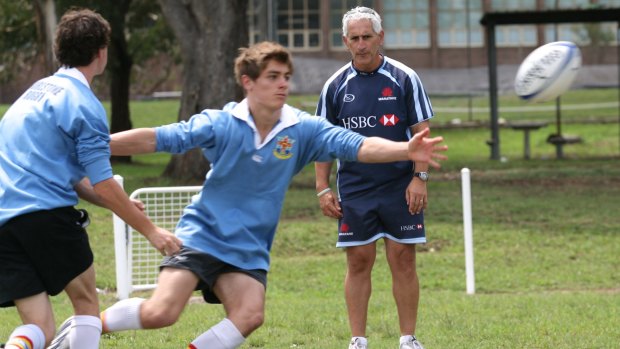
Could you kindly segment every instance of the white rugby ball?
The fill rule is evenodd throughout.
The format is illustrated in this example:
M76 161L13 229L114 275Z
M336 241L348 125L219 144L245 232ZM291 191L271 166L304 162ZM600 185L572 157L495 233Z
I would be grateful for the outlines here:
M574 43L567 41L557 41L539 47L529 54L521 64L516 75L514 86L516 93L521 99L532 102L542 102L554 99L569 89L578 73L581 66L581 54L579 49Z

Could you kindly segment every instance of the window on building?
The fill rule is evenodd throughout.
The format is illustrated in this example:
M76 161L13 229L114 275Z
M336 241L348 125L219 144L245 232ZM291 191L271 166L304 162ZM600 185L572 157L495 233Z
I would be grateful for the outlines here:
M498 47L534 46L538 43L537 36L536 25L503 25L496 27L496 42ZM536 0L491 0L492 11L511 11L536 10Z
M618 0L598 0L598 5L602 6L603 7L619 7L620 5L620 1Z
M319 0L279 0L274 2L276 5L276 28L275 33L277 42L293 51L306 50L317 50L321 48L320 11Z
M330 23L330 36L329 43L331 48L344 48L344 44L342 41L342 18L345 13L351 9L358 6L363 6L373 8L373 0L331 0L330 3L329 13Z
M407 48L430 47L430 13L428 0L384 0L382 17L385 34L385 46L388 48Z
M438 46L443 47L481 47L483 44L483 28L480 24L479 21L482 16L482 0L438 0L437 5Z

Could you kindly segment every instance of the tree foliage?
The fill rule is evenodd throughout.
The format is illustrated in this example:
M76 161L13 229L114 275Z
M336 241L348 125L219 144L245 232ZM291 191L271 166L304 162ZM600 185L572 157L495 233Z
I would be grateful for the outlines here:
M30 1L24 0L14 0L10 1L0 1L0 83L6 82L14 77L16 73L21 70L28 69L35 59L39 51L39 43L37 39L37 30L34 6Z

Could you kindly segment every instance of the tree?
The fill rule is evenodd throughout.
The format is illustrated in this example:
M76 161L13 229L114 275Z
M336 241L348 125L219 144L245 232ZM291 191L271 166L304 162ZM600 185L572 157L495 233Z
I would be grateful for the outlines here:
M107 67L110 86L111 118L110 132L113 133L131 129L132 125L130 117L129 100L129 91L132 65L133 61L128 49L126 34L126 30L125 19L129 11L131 0L117 0L113 2L103 1L96 1L90 6L94 7L99 5L101 14L109 21L111 28L111 35L108 56L108 63ZM113 160L119 162L131 162L131 157L113 157Z
M82 0L80 5L95 9L101 13L109 22L112 30L108 56L107 76L109 80L111 111L111 122L110 129L111 133L127 130L132 128L129 105L132 70L136 56L138 63L143 62L157 53L170 50L175 44L169 29L160 24L164 22L160 15L161 11L156 0L120 0L112 1ZM128 157L113 157L113 160L121 162L130 162L132 158Z
M238 53L238 48L248 45L248 27L246 15L248 4L247 0L212 1L192 0L159 0L164 16L175 35L180 46L183 68L183 90L178 120L185 120L206 108L221 108L227 101L240 100L244 93L236 83L234 76L234 60ZM198 149L185 154L173 156L163 174L179 180L194 181L203 180L206 173L208 164Z
M37 38L37 19L33 4L29 1L25 0L17 0L13 1L0 1L0 83L9 85L7 89L9 96L4 102L12 102L16 96L10 92L17 87L13 83L20 73L29 71L31 66L35 64L40 47Z
M54 32L57 24L55 4L54 0L35 0L34 2L36 13L38 33L41 43L38 45L43 48L45 69L48 75L52 75L55 69L53 49Z

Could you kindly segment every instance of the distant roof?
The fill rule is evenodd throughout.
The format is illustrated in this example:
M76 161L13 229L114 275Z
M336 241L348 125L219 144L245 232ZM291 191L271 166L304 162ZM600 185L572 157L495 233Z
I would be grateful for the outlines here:
M620 8L598 8L594 9L572 9L554 10L532 11L496 12L485 12L480 22L483 26L487 26L517 24L533 24L556 23L594 22L620 22Z

